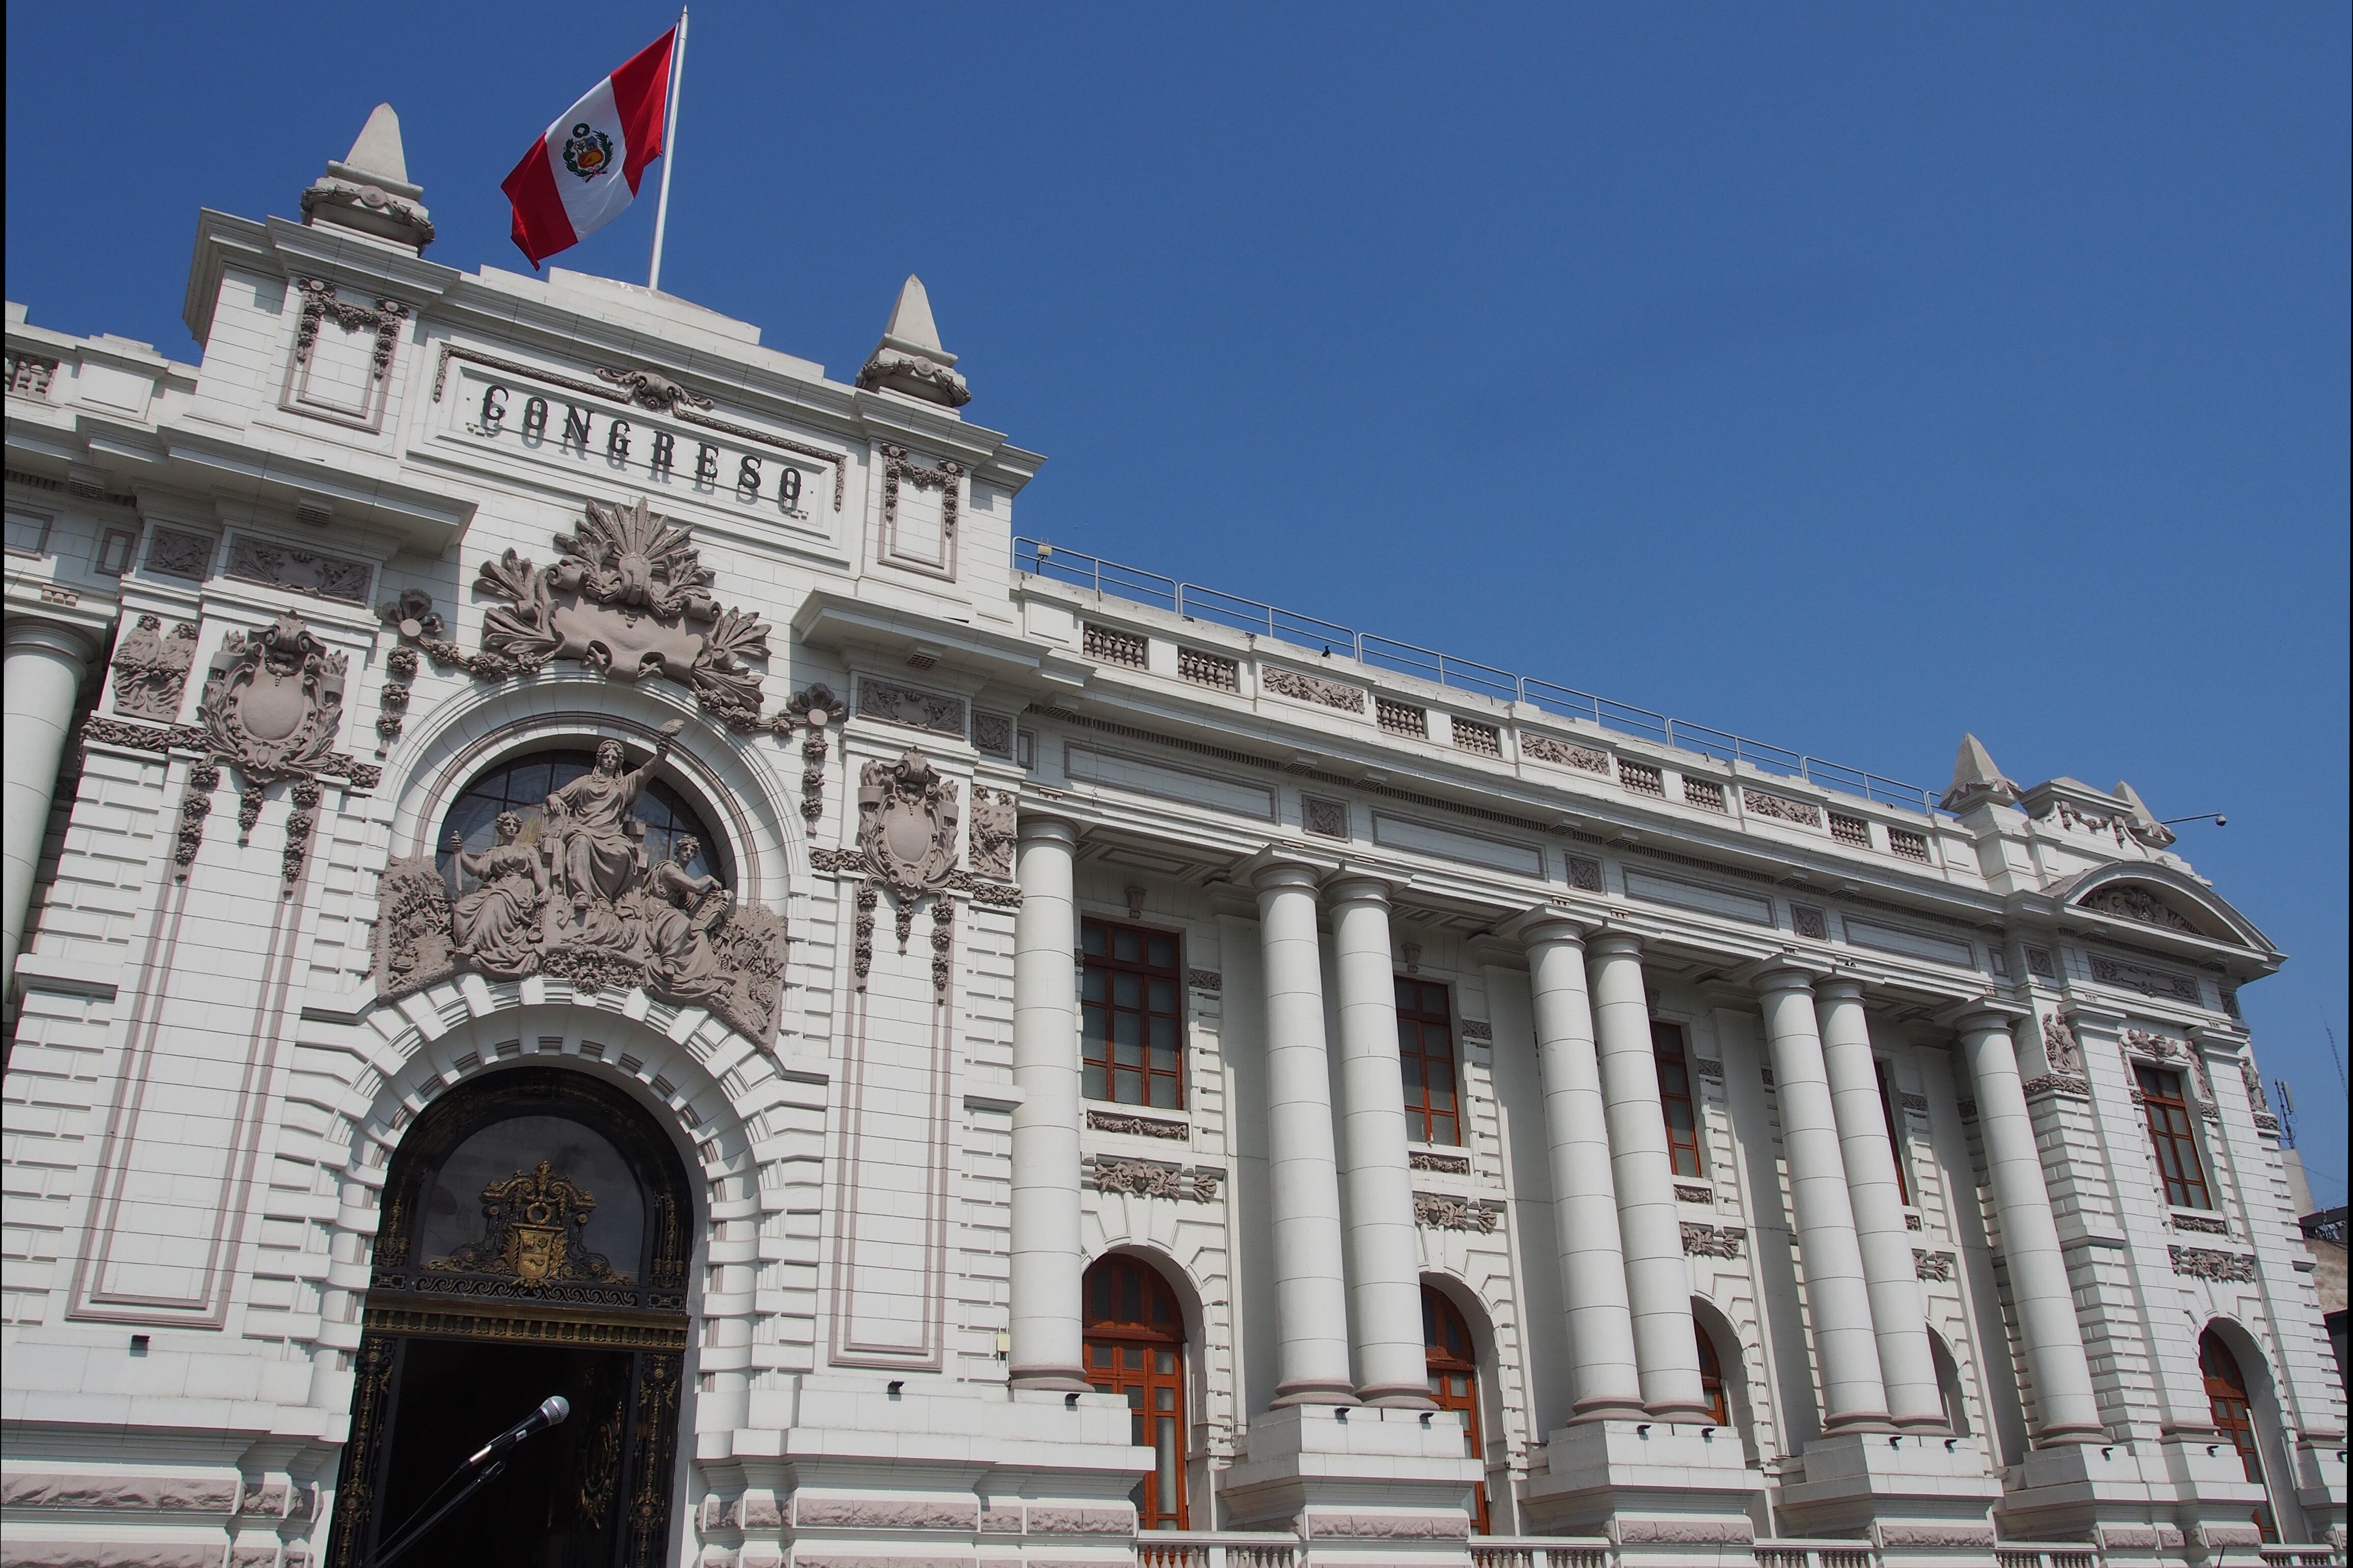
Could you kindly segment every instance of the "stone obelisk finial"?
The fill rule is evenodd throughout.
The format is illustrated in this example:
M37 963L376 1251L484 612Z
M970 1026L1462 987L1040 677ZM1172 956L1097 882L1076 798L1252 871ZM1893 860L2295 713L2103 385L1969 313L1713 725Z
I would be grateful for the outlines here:
M918 277L908 276L882 336L859 374L857 384L866 389L882 388L955 409L968 402L971 395L965 378L953 370L958 357L942 347L925 288Z
M408 181L398 116L389 103L375 107L346 157L328 162L325 174L303 192L301 205L307 225L340 226L420 250L433 239L435 230L421 199L421 187Z

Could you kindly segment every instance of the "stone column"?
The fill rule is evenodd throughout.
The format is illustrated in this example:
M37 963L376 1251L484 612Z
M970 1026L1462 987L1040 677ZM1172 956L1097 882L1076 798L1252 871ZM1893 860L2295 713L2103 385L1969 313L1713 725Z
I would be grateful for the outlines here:
M1347 878L1328 889L1338 991L1340 1171L1346 1193L1348 1287L1359 1399L1372 1405L1431 1408L1420 1306L1419 1247L1413 1207L1396 1007L1388 884L1373 878Z
M1077 830L1067 822L1025 816L1019 823L1017 877L1023 897L1016 918L1013 1072L1022 1097L1012 1116L1009 1375L1015 1387L1084 1389L1082 1286L1079 1025L1074 964L1077 932L1072 863Z
M1890 1424L1872 1310L1818 1026L1810 976L1800 970L1771 966L1756 977L1770 1047L1809 1310L1823 1387L1825 1436L1853 1430L1885 1430Z
M1651 1415L1667 1419L1702 1421L1710 1418L1701 1388L1695 1334L1690 1306L1690 1270L1683 1252L1637 938L1613 932L1591 942L1591 992L1598 1039L1598 1070L1603 1098L1628 1295L1642 1400Z
M1335 1151L1314 870L1303 866L1276 863L1257 873L1265 989L1269 1166L1280 1359L1276 1405L1356 1403L1350 1373L1347 1301Z
M1817 1009L1824 1063L1868 1294L1885 1396L1895 1426L1905 1430L1949 1430L1927 1334L1925 1311L1903 1198L1859 982L1834 979L1816 987Z
M2037 1447L2105 1440L2036 1141L2018 1068L2010 1017L1993 1010L1964 1015L1957 1023L1978 1112L1979 1133L1997 1206L2013 1302L2033 1382L2039 1418L2033 1439Z
M5 914L5 949L0 949L0 995L13 995L14 969L24 940L30 897L60 766L72 726L80 680L93 650L88 638L71 628L43 621L10 619L5 633L5 821L0 823L0 914Z
M1556 1237L1577 1395L1574 1420L1641 1419L1644 1410L1629 1302L1605 1105L1599 1071L1582 927L1567 920L1541 918L1525 929L1553 1187Z

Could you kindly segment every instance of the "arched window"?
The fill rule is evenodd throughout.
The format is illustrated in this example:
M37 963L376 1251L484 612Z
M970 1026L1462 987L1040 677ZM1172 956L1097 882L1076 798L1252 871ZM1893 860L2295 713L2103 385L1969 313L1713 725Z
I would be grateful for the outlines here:
M1971 1435L1966 1399L1956 1360L1942 1336L1932 1329L1928 1331L1932 1358L1948 1425L1957 1436L1968 1437Z
M501 763L476 777L447 812L432 847L445 880L456 876L456 857L448 846L454 835L466 853L479 855L497 843L496 824L501 814L512 812L522 824L516 841L528 848L536 847L549 795L589 773L596 763L593 749L544 751ZM691 836L699 841L702 853L685 868L693 876L716 875L724 885L735 886L722 842L711 833L702 816L679 792L657 779L649 783L633 813L645 826L644 853L649 862L667 859L677 839Z
M1096 1392L1124 1394L1132 1414L1132 1442L1154 1449L1154 1466L1133 1494L1142 1530L1180 1530L1187 1527L1184 1322L1174 1292L1156 1270L1133 1258L1115 1255L1102 1258L1088 1270L1083 1283L1087 1376Z
M2239 1451L2246 1479L2260 1486L2265 1484L2249 1390L2235 1356L2218 1333L2210 1328L2199 1338L2200 1363L2213 1422L2230 1438ZM2267 1543L2280 1540L2272 1510L2268 1505L2259 1505L2253 1515Z
M1694 1326L1697 1348L1703 1398L1713 1422L1720 1427L1730 1428L1732 1425L1730 1405L1721 1365L1713 1340L1704 1326L1694 1318Z
M1483 1458L1478 1356L1467 1323L1459 1310L1439 1290L1425 1285L1421 1291L1428 1376L1432 1398L1440 1408L1460 1413L1463 1418L1466 1458ZM1482 1534L1490 1532L1487 1490L1482 1483L1476 1488L1473 1528Z

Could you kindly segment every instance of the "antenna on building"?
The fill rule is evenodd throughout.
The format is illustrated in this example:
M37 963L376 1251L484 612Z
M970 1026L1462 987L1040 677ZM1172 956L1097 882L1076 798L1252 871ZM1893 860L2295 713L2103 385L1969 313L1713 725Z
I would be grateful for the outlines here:
M2326 1026L2324 1031L2328 1042L2333 1063L2340 1081L2340 1093L2347 1091L2347 1080L2343 1059L2332 1029Z
M2274 1079L2273 1089L2279 1102L2280 1144L2283 1149L2295 1148L2294 1119L2295 1110L2292 1093L2287 1080L2284 1079Z

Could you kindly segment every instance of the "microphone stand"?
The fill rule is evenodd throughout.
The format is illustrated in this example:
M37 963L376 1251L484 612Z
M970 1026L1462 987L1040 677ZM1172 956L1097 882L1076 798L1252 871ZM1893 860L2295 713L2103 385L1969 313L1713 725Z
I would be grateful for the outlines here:
M375 1555L370 1568L385 1568L425 1536L439 1521L470 1498L475 1491L504 1471L507 1461L501 1457L477 1469L478 1460L469 1459L429 1497L427 1501ZM419 1516L462 1478L466 1483L418 1523Z

